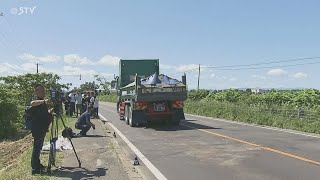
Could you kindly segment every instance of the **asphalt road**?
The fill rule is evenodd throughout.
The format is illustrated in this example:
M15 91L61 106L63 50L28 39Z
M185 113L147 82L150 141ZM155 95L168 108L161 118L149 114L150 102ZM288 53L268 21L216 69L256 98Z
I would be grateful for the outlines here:
M143 127L133 128L125 124L125 122L120 120L115 110L116 109L114 104L102 102L99 109L100 114L102 115L125 135L131 142L167 179L180 180L208 179L227 180L237 179L241 180L260 179L269 179L276 180L280 179L295 180L320 180L320 136L313 137L257 127L200 117L192 116L186 116L186 120L181 122L180 126L168 126L157 124L147 128ZM144 164L137 168L145 179L156 179ZM130 158L134 158L134 153L121 138L117 138L119 144Z

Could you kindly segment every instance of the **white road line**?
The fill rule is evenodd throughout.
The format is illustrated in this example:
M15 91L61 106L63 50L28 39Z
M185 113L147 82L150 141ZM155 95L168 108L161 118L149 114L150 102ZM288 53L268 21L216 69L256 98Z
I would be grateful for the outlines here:
M108 123L115 131L131 149L141 160L146 166L154 175L158 180L167 180L167 179L152 163L136 148L121 132L109 121L103 116L99 113L100 118L104 121Z
M190 114L186 114L186 115L195 117L207 119L211 120L224 122L229 123L241 125L254 127L259 128L271 130L283 132L289 133L293 134L298 135L309 137L317 138L320 139L320 136L316 135L304 133L292 130L286 129L282 129L273 127L269 127L258 125L245 123L239 122L228 120L219 119L208 117L196 115Z

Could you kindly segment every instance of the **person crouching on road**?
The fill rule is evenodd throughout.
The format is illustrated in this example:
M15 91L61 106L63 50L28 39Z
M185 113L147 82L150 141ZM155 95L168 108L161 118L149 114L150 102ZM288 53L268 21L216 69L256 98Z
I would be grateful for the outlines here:
M91 113L93 110L93 106L88 106L87 111L82 114L81 115L78 119L75 125L76 130L77 129L80 129L81 130L79 134L77 134L81 136L85 136L88 134L86 134L92 126L93 129L95 129L95 125L90 121Z

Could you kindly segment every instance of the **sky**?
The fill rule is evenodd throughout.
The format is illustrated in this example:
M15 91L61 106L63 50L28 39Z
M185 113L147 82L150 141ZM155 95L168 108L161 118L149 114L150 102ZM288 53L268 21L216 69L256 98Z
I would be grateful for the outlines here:
M87 81L93 81L93 74L103 75L111 81L118 72L118 59L160 59L160 72L178 79L186 72L189 89L197 88L198 66L201 65L200 78L200 88L209 89L248 88L320 88L317 77L319 77L320 58L306 59L302 58L320 57L320 20L319 1L272 0L264 1L244 0L240 1L230 0L221 1L209 0L200 0L196 1L184 0L99 0L92 1L78 0L40 0L0 0L0 47L0 76L5 76L36 72L36 63L40 63L38 71L58 73L62 78L61 83L71 82L75 87ZM229 68L221 68L221 66L228 66L267 63L268 62L294 60L294 61L248 66L237 66Z

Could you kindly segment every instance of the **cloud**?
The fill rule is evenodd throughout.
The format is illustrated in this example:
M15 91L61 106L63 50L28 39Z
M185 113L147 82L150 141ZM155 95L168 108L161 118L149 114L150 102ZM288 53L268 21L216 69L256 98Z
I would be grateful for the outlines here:
M199 65L197 64L188 64L172 65L164 64L160 64L160 68L163 69L171 69L178 72L187 72L192 71L197 72L197 71L199 67ZM201 72L205 71L205 68L200 68ZM200 66L203 67L207 67L205 66Z
M35 56L31 54L27 53L25 53L18 57L21 58L19 59L26 60L32 62L56 62L60 61L61 57L56 55L40 56Z
M160 63L160 69L175 69L176 66L169 65L163 64Z
M69 55L64 55L64 62L68 64L77 65L92 65L94 64L91 60L86 57L81 57L80 55L76 54L67 54Z
M299 72L295 74L294 73L293 77L298 79L302 78L306 78L309 76L305 73Z
M188 71L195 70L200 66L196 64L187 64L185 65L180 65L176 67L176 70L180 72L183 72Z
M288 74L288 72L282 69L273 69L267 72L267 74L271 76L283 76Z
M98 64L106 65L117 66L119 65L120 58L115 56L107 55L106 55L100 59L97 63Z
M228 81L236 81L238 79L234 77L232 77L228 79L230 80Z
M68 75L92 75L92 76L96 74L98 74L95 70L91 69L84 69L77 67L68 66L64 66L63 68L63 72L57 72L57 74Z
M259 75L252 75L252 77L257 79L266 80L267 78L267 77Z
M213 78L217 76L213 73L209 76Z

